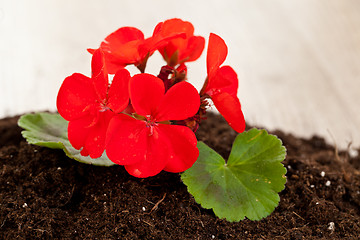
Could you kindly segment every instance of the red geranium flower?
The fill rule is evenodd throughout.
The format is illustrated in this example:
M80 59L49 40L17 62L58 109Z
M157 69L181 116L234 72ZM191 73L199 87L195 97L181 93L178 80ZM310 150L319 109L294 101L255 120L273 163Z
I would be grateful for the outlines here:
M145 59L148 52L144 51L140 51L139 46L144 43L144 35L139 29L132 27L122 27L117 30L106 37L104 41L101 43L100 48L104 53L107 68L110 74L114 74L119 70L130 64L140 65ZM95 49L88 49L89 53L94 53Z
M110 87L108 80L108 75L105 67L103 54L100 50L96 50L93 55L92 60L92 77L90 78L78 73L75 73L64 80L57 96L57 107L58 111L63 118L69 121L68 130L68 139L75 149L82 149L81 153L84 157L89 155L93 158L97 158L101 156L104 151L106 131L110 120L115 114L124 110L129 103L128 83L130 78L129 72L124 69L117 72Z
M227 54L227 47L223 39L215 34L211 33L209 38L209 42L207 54L207 71L208 75L203 88L200 94L203 96L209 96L218 110L223 116L232 128L238 132L242 133L245 129L245 122L240 102L237 96L238 82L237 74L235 72L230 66L219 66L225 61Z
M168 41L174 38L184 38L185 34L182 32L177 32L173 34L161 35L157 32L162 30L162 24L158 24L157 28L152 37L145 39L143 33L139 29L132 27L124 27L120 28L106 37L104 41L100 44L100 49L104 52L107 68L110 74L114 74L120 69L124 68L128 65L133 64L140 69L141 72L144 72L147 60L154 52L157 48L163 45ZM93 49L87 49L92 54L95 50Z
M165 45L159 48L159 51L169 66L174 67L179 64L186 62L194 61L199 58L204 48L205 43L205 39L200 36L194 36L194 29L193 25L189 22L174 18L175 19L170 19L158 24L154 30L154 34L159 34L164 37L172 35L178 33L185 33L187 37L183 38L176 38L171 40Z
M131 116L124 114L120 114L116 116L111 120L108 128L106 144L106 152L109 158L115 163L120 165L124 165L129 174L138 177L147 177L156 175L163 170L171 172L181 172L191 167L198 157L199 152L196 146L197 142L195 135L190 129L184 126L175 125L171 125L170 120L183 120L196 114L200 105L200 99L197 90L190 84L186 82L182 82L177 84L172 87L165 93L165 88L162 80L150 74L138 74L131 78L129 85L130 97L132 105L136 113Z

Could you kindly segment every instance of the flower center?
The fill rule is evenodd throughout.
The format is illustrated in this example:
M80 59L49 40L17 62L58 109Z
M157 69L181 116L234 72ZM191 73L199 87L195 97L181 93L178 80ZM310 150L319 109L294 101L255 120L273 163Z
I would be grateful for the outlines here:
M100 104L99 108L99 112L104 112L108 110L110 110L110 109L107 105L107 104L106 100L103 100Z
M146 127L149 128L149 136L152 136L154 132L154 127L158 126L158 123L153 120L151 115L147 115L149 116L146 116L146 121L145 119Z

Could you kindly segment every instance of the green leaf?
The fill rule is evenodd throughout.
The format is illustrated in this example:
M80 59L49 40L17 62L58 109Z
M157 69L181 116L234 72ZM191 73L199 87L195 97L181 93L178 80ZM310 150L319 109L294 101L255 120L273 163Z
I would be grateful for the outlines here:
M265 130L252 129L238 135L235 140L227 164L221 156L202 142L198 142L197 146L200 152L199 157L193 166L182 174L181 177L188 190L202 207L209 209L213 209L214 213L220 218L225 218L229 221L240 221L246 217L251 220L259 220L269 215L275 208L278 204L280 199L278 193L284 189L286 181L286 170L281 162L285 158L286 150L280 139L273 135L269 135Z
M80 154L80 150L73 148L69 141L67 137L67 130L68 122L64 119L58 114L44 113L38 113L34 114L28 114L21 116L18 122L18 125L23 128L22 135L30 144L47 147L55 149L63 149L67 156L76 160L83 163L96 165L101 166L110 166L115 164L107 158L105 152L100 158L94 159L89 157L85 157Z

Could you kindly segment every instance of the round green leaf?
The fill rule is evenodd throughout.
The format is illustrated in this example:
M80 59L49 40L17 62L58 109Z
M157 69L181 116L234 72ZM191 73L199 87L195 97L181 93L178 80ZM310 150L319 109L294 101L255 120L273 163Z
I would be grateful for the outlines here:
M275 208L278 204L280 199L278 193L284 189L286 181L286 170L280 162L285 159L286 151L280 139L273 135L269 135L265 130L251 129L250 131L239 134L235 140L227 164L221 156L202 142L198 142L198 146L200 154L198 159L193 166L181 175L182 180L187 185L188 190L202 207L209 209L213 209L214 213L220 218L225 218L229 221L239 221L246 217L251 220L259 220L269 215Z
M17 124L24 129L26 130L22 131L22 136L26 139L28 143L36 145L41 146L57 149L63 149L67 156L76 160L83 163L96 165L101 166L109 166L116 165L111 161L110 161L104 152L100 158L94 159L90 157L85 157L80 154L80 150L73 148L69 141L67 137L67 130L68 122L64 119L58 114L44 113L38 113L34 114L28 114L21 116Z

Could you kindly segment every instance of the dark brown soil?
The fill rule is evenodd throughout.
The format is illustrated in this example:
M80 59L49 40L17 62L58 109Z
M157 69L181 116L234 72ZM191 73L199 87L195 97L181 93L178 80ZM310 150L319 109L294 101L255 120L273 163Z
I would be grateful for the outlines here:
M308 140L300 139L281 132L275 132L283 141L289 153L283 164L288 168L286 189L280 193L281 203L270 216L258 222L246 220L234 224L217 218L211 210L202 209L194 200L180 180L179 174L174 174L163 172L157 176L146 179L139 179L129 176L121 166L109 167L97 167L79 163L66 157L62 151L43 148L27 144L20 136L20 130L16 124L17 118L0 119L0 239L66 238L71 239L360 239L360 157L350 158L346 151L336 154L335 149L324 142L322 138L314 137ZM220 117L211 114L198 131L198 138L204 141L224 156L228 156L235 134Z

